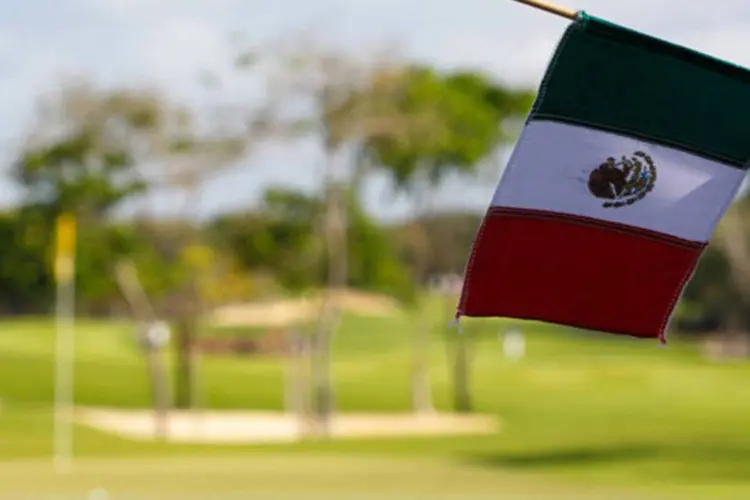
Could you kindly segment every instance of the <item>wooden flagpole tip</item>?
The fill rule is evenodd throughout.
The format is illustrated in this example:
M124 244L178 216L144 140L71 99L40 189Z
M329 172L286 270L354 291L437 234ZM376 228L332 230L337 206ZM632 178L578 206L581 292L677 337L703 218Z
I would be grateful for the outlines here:
M577 11L551 3L545 0L513 0L515 1L550 13L572 20L576 19Z

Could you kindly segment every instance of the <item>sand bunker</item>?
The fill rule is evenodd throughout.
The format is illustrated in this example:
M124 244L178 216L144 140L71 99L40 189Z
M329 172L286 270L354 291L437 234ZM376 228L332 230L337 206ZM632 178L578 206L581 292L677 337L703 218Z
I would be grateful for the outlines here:
M217 326L252 326L279 327L311 321L319 315L323 298L322 294L316 294L304 298L264 302L229 305L215 309L209 316L208 321ZM365 316L376 317L387 317L399 313L399 308L397 302L391 298L380 295L351 290L339 290L331 292L332 298L343 311Z
M173 412L169 418L169 441L184 443L244 444L257 443L286 443L298 441L304 437L308 425L301 419L289 414L272 412L213 412L197 410L193 412ZM490 434L499 431L499 422L494 416L437 414L433 415L395 414L342 414L334 417L331 423L331 436L335 438L401 437L476 434ZM155 417L153 411L127 411L103 409L79 409L76 413L77 422L125 438L140 440L154 440L156 435Z

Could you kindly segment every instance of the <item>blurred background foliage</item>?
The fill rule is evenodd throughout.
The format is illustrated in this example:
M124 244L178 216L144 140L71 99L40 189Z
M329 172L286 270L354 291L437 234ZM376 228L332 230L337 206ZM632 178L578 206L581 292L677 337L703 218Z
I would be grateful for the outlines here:
M6 169L23 194L20 202L0 215L0 459L49 454L49 419L53 398L54 334L55 282L52 270L55 219L64 212L76 215L79 229L76 262L76 404L87 406L278 410L289 388L285 356L298 349L308 354L309 381L297 382L296 391L310 390L310 410L324 422L335 411L492 413L501 417L512 430L478 438L339 443L334 451L346 454L364 450L450 456L463 464L433 465L404 479L435 492L434 477L457 477L456 485L496 492L507 484L495 477L464 481L462 474L481 474L471 467L552 471L599 480L598 471L607 470L624 482L662 476L686 485L711 462L707 479L722 481L730 474L747 493L746 383L747 367L701 365L704 353L713 361L750 357L750 200L743 190L723 220L680 301L670 327L670 341L677 339L676 354L662 357L626 339L540 324L491 320L466 320L461 335L447 326L454 314L464 268L484 213L446 209L439 202L440 188L457 178L498 180L503 159L513 144L535 97L533 90L510 86L476 70L447 71L397 60L391 54L370 60L304 43L299 46L239 50L234 71L262 83L261 102L226 105L218 94L201 113L173 100L169 92L147 87L99 87L83 81L63 81L52 94L40 96L38 115ZM241 208L198 218L204 184L229 168L242 167L266 145L292 145L312 138L321 162L319 189L301 190L279 182ZM189 454L196 449L132 443L79 427L82 454L143 453ZM415 209L406 219L386 222L365 208L363 190L376 177L386 180L385 204L405 196ZM531 362L521 365L505 354L504 335L513 329L528 332ZM146 196L166 187L180 193L174 217L149 212ZM134 305L116 272L124 262L133 266L146 300ZM165 346L153 346L145 330L159 320L167 321L173 334ZM360 481L337 477L331 482L356 490ZM209 471L218 467L198 448ZM373 490L395 481L370 480ZM246 479L248 468L231 477ZM272 484L287 486L288 477Z

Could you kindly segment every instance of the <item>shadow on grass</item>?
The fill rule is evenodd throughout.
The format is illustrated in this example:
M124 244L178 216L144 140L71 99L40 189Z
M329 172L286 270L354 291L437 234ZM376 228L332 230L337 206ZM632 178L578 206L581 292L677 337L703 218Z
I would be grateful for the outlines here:
M544 469L558 467L583 466L589 466L601 463L630 462L651 459L658 455L660 450L654 447L645 446L622 446L602 448L577 448L528 452L488 454L471 457L469 461L477 465L515 469Z
M469 463L483 467L532 472L548 472L555 469L594 469L598 466L615 467L611 470L626 470L647 478L659 477L663 479L669 478L684 484L730 483L750 486L750 443L731 445L720 443L695 443L684 442L666 444L616 445L605 447L584 447L520 452L486 453L466 457Z

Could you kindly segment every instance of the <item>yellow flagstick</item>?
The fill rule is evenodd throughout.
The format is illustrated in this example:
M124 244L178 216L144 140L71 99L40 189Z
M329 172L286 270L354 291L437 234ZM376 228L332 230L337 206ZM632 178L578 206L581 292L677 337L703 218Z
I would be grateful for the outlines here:
M544 0L514 0L514 1L563 17L572 20L576 18L577 12L574 10L551 3Z
M73 447L72 431L73 419L73 388L75 337L75 286L76 218L69 214L64 214L57 218L54 269L57 286L56 309L56 356L55 401L53 457L56 472L63 473L68 471L72 463Z

